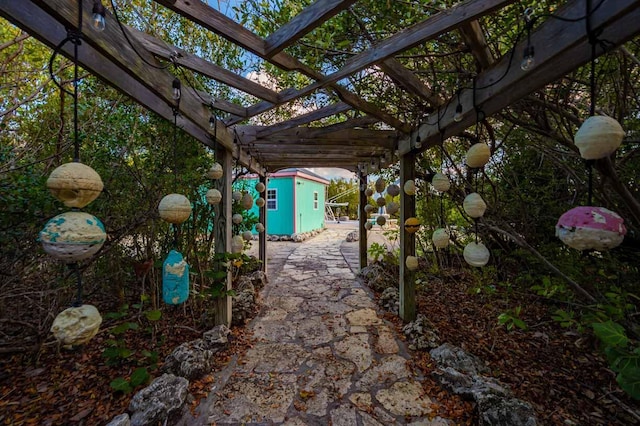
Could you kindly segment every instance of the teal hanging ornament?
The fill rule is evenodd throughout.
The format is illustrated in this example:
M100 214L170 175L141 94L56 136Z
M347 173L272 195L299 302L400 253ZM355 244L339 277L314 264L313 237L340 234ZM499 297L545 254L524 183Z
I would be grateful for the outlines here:
M163 264L163 299L165 303L172 305L180 304L187 300L189 292L189 266L184 259L181 253L172 249Z

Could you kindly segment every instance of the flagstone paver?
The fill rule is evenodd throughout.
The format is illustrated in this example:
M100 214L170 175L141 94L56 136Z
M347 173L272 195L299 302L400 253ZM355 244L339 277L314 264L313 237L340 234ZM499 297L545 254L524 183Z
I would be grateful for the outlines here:
M336 426L406 424L434 425L447 424L441 419L432 420L431 399L425 395L417 377L407 366L409 355L393 329L382 319L370 294L357 280L352 269L355 263L352 250L344 257L341 245L350 229L333 228L288 250L285 263L280 264L263 291L263 306L261 312L250 325L257 343L238 361L233 371L224 373L226 382L215 383L210 396L199 408L198 423L222 425L236 424L331 425Z

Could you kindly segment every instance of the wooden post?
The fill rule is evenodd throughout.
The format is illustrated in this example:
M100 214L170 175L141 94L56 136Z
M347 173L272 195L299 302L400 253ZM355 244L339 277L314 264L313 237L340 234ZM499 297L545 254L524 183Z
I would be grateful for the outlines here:
M261 269L267 275L267 206L266 202L267 196L267 190L265 189L264 193L260 195L265 199L265 205L259 208L259 222L263 225L265 230L261 233L259 233L259 260L262 262ZM268 185L268 180L266 175L259 177L259 180L267 189Z
M358 215L359 219L359 260L360 270L366 267L368 263L368 258L367 231L365 227L367 220L367 214L364 208L368 201L364 189L366 189L367 181L367 176L360 172L359 173L359 211Z
M400 257L399 261L400 267L399 291L400 295L400 316L406 323L414 320L416 316L415 285L415 274L407 269L405 263L406 256L415 256L415 234L410 234L405 231L404 226L405 221L410 217L415 216L415 196L407 196L402 189L400 196ZM401 156L400 161L400 186L403 188L405 181L415 179L415 154L411 152Z
M231 243L232 225L231 221L232 211L232 154L219 144L216 144L215 155L216 161L222 165L224 173L220 179L214 180L214 187L219 190L222 195L222 201L214 207L214 245L216 254L231 253ZM222 324L229 326L231 322L232 315L231 306L231 296L224 296L214 300L216 304L214 323L217 325ZM232 287L231 273L230 269L226 279L226 290L230 291ZM215 270L221 270L224 266L217 264Z

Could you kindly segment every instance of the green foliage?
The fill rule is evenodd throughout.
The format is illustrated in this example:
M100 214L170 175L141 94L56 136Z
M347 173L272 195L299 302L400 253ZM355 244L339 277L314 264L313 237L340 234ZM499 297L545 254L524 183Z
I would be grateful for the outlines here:
M498 323L505 326L508 331L511 331L514 327L514 326L522 330L527 330L528 326L520 317L522 313L522 307L518 306L514 308L502 313L498 317Z
M377 261L384 257L388 252L388 251L385 245L375 242L371 244L369 248L368 247L368 252L371 257L372 257L374 261Z
M117 392L121 392L127 394L133 391L137 387L141 385L145 384L150 380L151 376L146 367L140 367L133 372L128 380L123 377L119 377L115 379L110 382L110 386L113 390Z
M640 400L640 347L636 342L632 342L627 336L623 326L613 321L607 321L600 323L593 323L592 326L595 334L603 344L603 348L611 369L617 373L616 380L622 389L629 395L636 400Z
M582 323L576 319L576 315L574 311L566 311L562 309L557 309L552 316L552 319L560 324L561 327L566 328L570 328L574 327L578 329L578 331L582 331L583 327Z

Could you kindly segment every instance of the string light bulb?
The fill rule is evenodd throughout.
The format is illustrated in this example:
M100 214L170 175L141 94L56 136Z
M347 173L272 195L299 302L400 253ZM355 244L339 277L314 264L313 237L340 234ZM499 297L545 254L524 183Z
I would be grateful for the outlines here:
M422 146L421 138L419 134L416 136L415 147L416 149L420 149Z
M216 120L215 116L211 115L209 119L209 126L211 130L215 130L216 126Z
M105 15L106 11L100 0L95 0L92 11L92 18L91 22L92 26L96 31L101 32L105 30L106 24Z
M455 113L453 119L456 122L461 122L463 118L462 110L463 110L461 103L458 102L457 107L456 105Z
M523 59L520 66L523 71L527 71L531 70L534 66L535 62L534 57L534 47L529 45L530 46L525 47L524 52Z
M178 102L181 98L181 83L179 79L178 78L174 78L172 85L173 90L172 93L172 99Z

